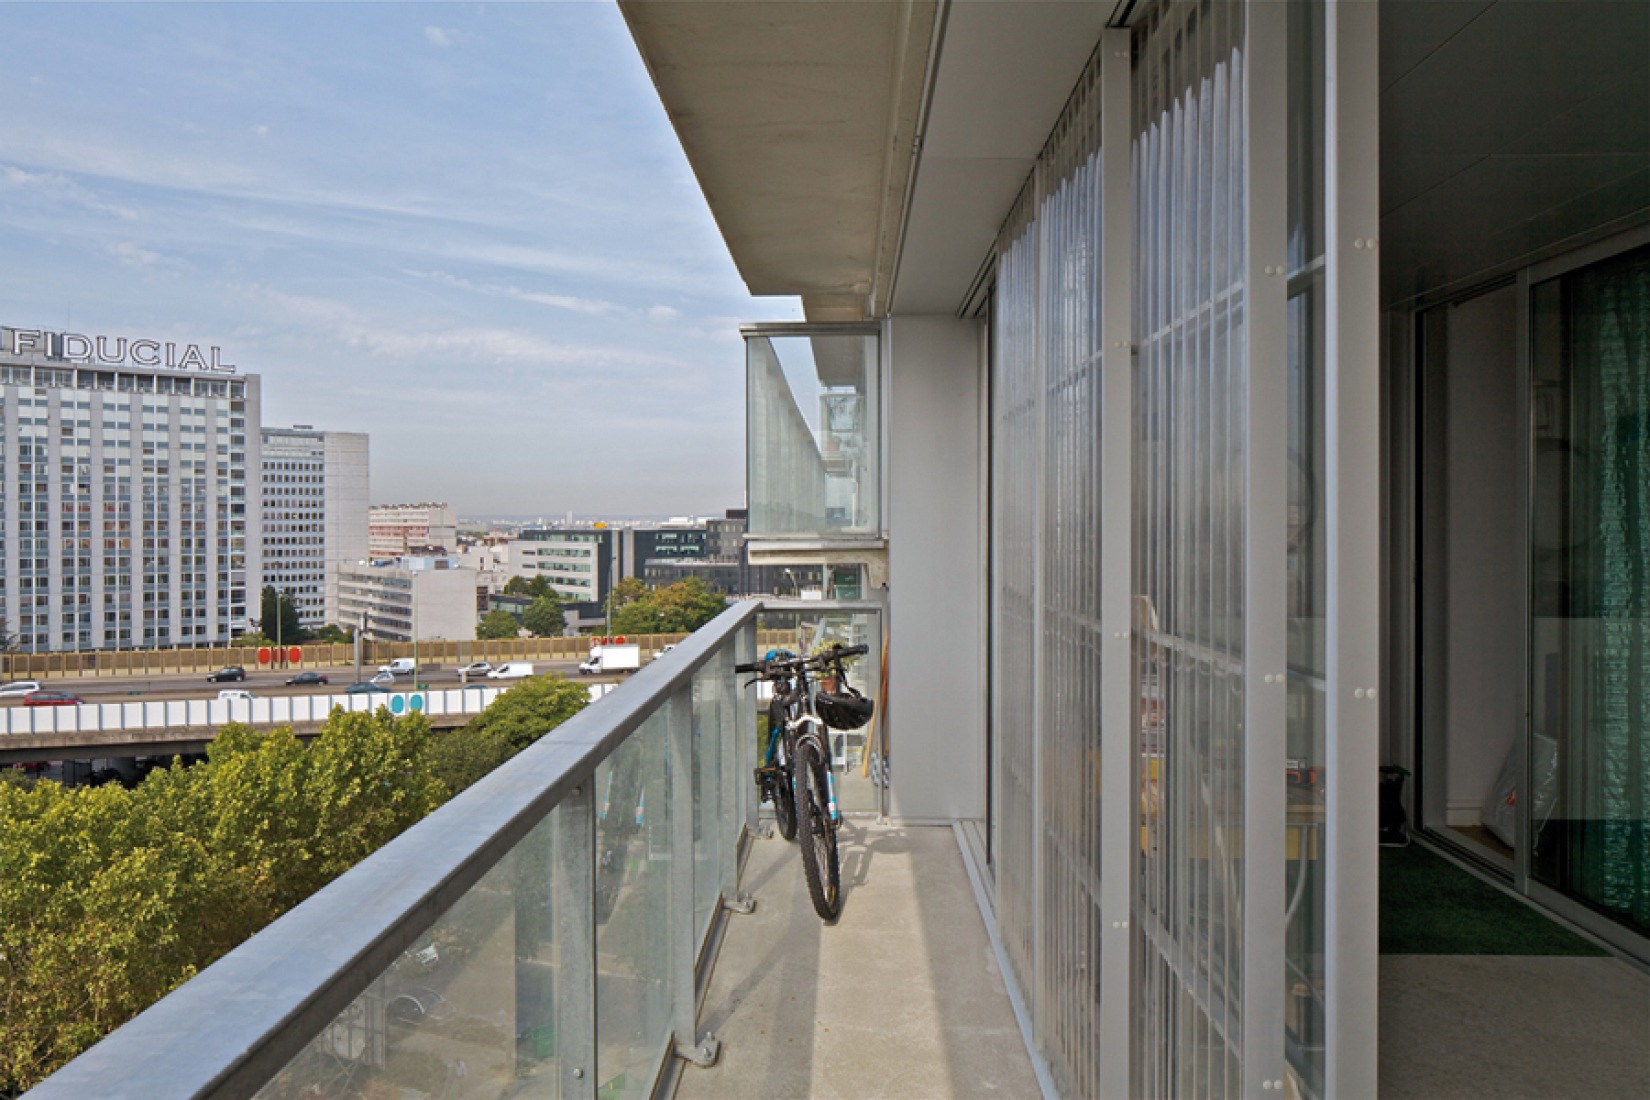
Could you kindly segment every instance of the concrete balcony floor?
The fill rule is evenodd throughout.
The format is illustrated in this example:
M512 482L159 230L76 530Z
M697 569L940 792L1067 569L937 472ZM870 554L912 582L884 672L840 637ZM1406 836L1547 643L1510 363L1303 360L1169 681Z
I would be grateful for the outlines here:
M797 846L775 837L754 841L741 888L758 899L756 912L731 918L700 1016L700 1030L712 1030L724 1042L720 1062L710 1069L682 1068L677 1100L791 1100L795 1098L1035 1098L1040 1091L952 829L941 827L897 827L849 818L840 837L844 907L835 925L822 924L810 906Z
M1035 1098L1041 1094L951 828L900 827L849 818L842 835L844 910L836 925L824 925L811 910L796 846L775 837L754 841L741 886L759 901L755 914L731 917L699 1021L724 1041L720 1064L707 1070L683 1066L676 1095L681 1100ZM1586 1097L1590 1100L1639 1100L1650 1095L1650 976L1613 958L1469 955L1382 955L1380 994L1380 1096L1397 1100Z

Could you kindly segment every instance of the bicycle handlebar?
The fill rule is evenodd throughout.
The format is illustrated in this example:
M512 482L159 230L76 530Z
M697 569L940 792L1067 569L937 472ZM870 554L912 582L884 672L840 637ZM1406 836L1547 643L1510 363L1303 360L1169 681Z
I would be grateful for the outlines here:
M795 657L736 664L733 671L737 674L753 673L762 676L768 676L777 673L785 673L803 668L821 669L849 657L868 654L870 648L866 645L848 646L834 645L829 649L808 657Z

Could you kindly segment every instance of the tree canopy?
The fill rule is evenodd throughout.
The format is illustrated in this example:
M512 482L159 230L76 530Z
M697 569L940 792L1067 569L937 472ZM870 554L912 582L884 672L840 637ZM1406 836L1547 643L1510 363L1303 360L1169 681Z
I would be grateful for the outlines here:
M0 1094L26 1089L434 809L448 794L429 766L429 726L421 716L395 720L382 710L375 714L334 712L319 737L307 748L286 729L264 735L240 726L225 727L202 764L156 771L133 790L114 785L70 789L50 781L24 786L0 784Z
M524 612L522 621L527 630L536 637L554 637L562 635L565 629L565 619L563 613L561 600L556 593L552 592L547 595L537 596Z
M513 615L501 609L496 609L488 612L477 626L477 638L485 640L516 638L519 634L521 625Z
M644 594L627 600L612 612L611 628L614 633L631 634L692 632L725 610L726 602L722 596L708 590L698 578L691 577L674 584L649 591L644 588ZM620 592L616 586L615 597Z
M528 578L520 576L512 577L504 587L504 594L530 597L535 599L545 597L557 597L547 577L541 575Z
M589 702L588 691L584 685L553 676L525 678L497 699L465 727L466 732L476 735L498 735L515 751L519 751L584 708Z
M157 770L131 790L117 785L75 788L7 776L0 784L0 1096L26 1090L577 711L589 701L585 687L554 677L523 680L464 728L433 734L425 717L334 711L316 739L306 747L287 728L264 734L236 724L223 728L202 763Z
M283 645L293 645L300 644L309 639L309 632L301 625L298 610L287 592L278 592L273 585L265 585L261 595L259 632L266 638L274 640Z

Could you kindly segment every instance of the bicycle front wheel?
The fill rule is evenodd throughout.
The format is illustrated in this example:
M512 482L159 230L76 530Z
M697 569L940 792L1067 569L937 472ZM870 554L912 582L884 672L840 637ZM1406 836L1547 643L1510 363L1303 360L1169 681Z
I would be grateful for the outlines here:
M840 875L835 824L830 814L826 767L813 740L800 740L794 767L796 806L805 878L813 906L823 920L832 920L841 912Z

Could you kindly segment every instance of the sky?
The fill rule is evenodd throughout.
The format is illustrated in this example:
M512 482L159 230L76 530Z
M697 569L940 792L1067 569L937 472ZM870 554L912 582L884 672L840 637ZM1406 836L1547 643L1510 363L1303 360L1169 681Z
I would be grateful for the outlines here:
M487 4L0 4L0 325L220 345L224 360L262 377L263 425L369 432L373 502L445 500L463 514L710 514L744 503L742 322L802 319L795 299L751 299L739 279L616 6L597 2Z

